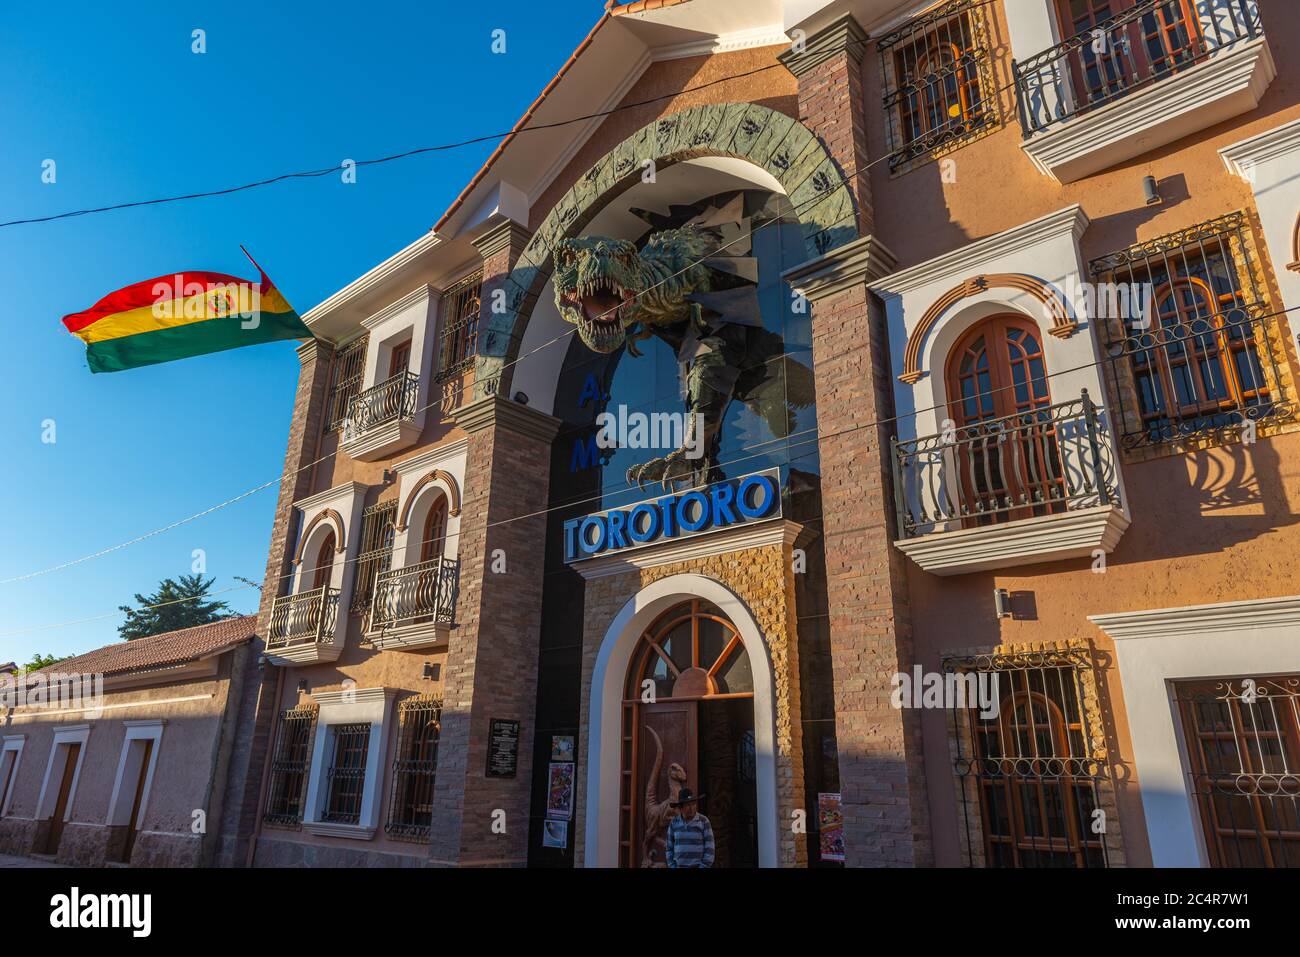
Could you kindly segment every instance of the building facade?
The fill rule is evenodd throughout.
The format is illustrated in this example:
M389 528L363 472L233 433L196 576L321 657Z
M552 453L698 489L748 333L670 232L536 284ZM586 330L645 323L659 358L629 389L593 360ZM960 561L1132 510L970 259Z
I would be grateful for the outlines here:
M253 616L244 616L144 638L112 644L0 684L0 853L42 857L80 867L113 865L193 867L213 864L229 751L241 719L237 706L242 686L256 667Z
M1296 345L1288 310L1300 307L1300 104L1285 52L1300 41L1300 17L1281 0L987 0L983 2L645 0L611 7L433 229L312 309L257 624L267 667L242 688L243 723L231 749L217 856L226 865L659 866L670 803L683 785L704 793L724 866L1281 866L1300 863L1300 589L1295 582Z

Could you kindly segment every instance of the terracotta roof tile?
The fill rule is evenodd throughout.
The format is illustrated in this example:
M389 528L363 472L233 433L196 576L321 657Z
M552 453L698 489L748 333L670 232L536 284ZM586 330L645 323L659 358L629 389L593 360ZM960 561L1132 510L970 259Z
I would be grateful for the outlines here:
M613 3L612 0L607 0L606 9L610 15L615 16L638 13L650 10L679 5L690 0L635 0L635 2Z
M42 671L70 672L109 675L151 670L193 662L233 648L251 639L255 632L256 615L247 615L130 641L121 641L57 663Z

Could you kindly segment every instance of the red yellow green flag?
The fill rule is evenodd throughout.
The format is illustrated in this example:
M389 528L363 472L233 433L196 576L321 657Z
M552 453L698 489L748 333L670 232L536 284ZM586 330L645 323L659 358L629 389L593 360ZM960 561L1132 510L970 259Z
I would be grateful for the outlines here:
M67 315L62 320L68 330L86 343L88 363L92 372L111 372L266 342L287 339L311 339L313 334L259 266L260 282L250 282L220 272L190 271L139 282L110 293L86 311Z

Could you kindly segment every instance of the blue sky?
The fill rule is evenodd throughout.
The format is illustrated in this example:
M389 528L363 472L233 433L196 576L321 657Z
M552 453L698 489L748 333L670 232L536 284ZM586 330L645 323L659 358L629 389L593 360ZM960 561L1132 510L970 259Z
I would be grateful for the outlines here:
M508 129L600 16L601 0L495 0L489 5L436 2L382 4L138 3L125 7L100 3L6 4L0 11L0 221L214 188ZM176 521L279 476L298 369L292 343L275 343L113 374L91 375L81 346L59 321L125 284L183 269L206 269L255 278L238 248L245 244L301 313L428 229L495 146L489 144L359 169L353 186L333 176L274 185L241 194L0 229L0 398L0 482L9 508L0 526L0 580L76 559ZM164 578L190 572L194 549L202 549L218 590L263 577L275 496L273 487L214 514L106 556L42 576L0 585L0 661L85 651L117 639L118 607ZM247 588L223 596L239 611L255 610L257 593ZM491 31L506 30L507 53L491 53ZM206 30L207 53L190 52L194 29ZM42 163L54 159L57 182L42 184ZM45 420L53 420L55 442L43 442Z

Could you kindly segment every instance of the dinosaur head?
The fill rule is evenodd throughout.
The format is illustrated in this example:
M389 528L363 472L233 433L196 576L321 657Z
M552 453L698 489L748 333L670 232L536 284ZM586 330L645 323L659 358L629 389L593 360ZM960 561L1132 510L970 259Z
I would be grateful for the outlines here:
M667 772L669 780L685 783L687 779L686 773L683 767L679 764L674 762L669 765Z
M565 320L577 326L579 335L586 346L599 353L612 353L626 341L629 327L637 321L638 305L635 294L644 287L643 268L635 245L629 241L602 237L582 237L560 240L554 252L554 281L557 307Z

